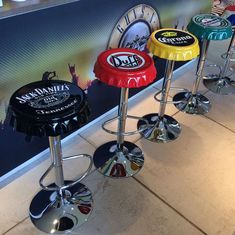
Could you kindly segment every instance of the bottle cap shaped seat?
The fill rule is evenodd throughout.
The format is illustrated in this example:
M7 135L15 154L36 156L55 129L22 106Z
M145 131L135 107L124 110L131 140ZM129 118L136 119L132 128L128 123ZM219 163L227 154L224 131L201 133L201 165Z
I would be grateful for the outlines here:
M77 86L69 82L60 80L49 80L47 81L39 81L28 84L20 88L12 95L9 103L8 116L9 114L10 123L16 131L22 132L31 136L56 136L70 132L79 128L87 122L89 114L89 110L85 94L83 90Z
M175 61L184 61L191 60L195 58L199 55L199 46L197 38L193 35L189 33L182 30L167 28L163 29L162 29L154 31L151 35L149 39L147 44L149 51L150 52L154 55L164 59Z
M143 52L133 49L122 48L113 49L107 50L101 53L98 57L94 67L94 72L96 77L101 81L111 86L123 88L136 88L147 85L154 81L156 77L156 70L153 59L147 54Z
M210 14L200 14L193 17L192 18L187 27L188 31L196 36L198 39L203 40L222 40L230 38L232 35L232 30L231 23L226 19L222 17L217 16Z

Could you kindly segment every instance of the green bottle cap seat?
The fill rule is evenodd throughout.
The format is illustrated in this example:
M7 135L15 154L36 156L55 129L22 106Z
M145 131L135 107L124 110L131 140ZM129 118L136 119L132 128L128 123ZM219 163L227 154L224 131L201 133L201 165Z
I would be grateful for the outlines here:
M222 40L230 38L232 35L232 28L231 24L227 19L217 16L210 14L200 14L193 17L187 27L188 31L196 36L198 39L203 40Z

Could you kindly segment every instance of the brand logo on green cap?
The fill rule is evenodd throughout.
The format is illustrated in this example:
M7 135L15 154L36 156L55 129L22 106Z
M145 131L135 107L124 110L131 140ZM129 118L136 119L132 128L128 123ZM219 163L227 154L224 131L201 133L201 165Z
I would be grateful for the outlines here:
M228 22L223 18L222 17L218 17L213 15L199 15L194 18L195 23L196 23L203 26L208 27L215 27L220 28L229 26Z

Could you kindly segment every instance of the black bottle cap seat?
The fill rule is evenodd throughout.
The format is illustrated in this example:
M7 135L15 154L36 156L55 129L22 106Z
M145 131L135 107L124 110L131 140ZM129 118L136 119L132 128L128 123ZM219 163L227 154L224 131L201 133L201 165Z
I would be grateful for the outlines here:
M83 125L88 121L89 111L86 96L83 90L77 86L69 82L60 80L49 80L47 81L40 81L31 83L24 86L17 90L11 97L9 104L8 115L9 115L10 123L16 131L22 132L28 135L35 136L55 136L67 133L77 129Z

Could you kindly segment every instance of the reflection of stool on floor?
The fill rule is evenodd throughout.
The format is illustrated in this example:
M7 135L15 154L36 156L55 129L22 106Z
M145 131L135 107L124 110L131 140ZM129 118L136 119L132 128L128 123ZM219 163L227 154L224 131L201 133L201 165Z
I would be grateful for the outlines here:
M156 75L156 70L152 58L146 54L137 50L120 48L121 49L114 49L105 51L99 55L95 65L94 72L97 78L108 85L119 87L121 88L120 101L118 111L118 116L105 122L102 127L108 133L117 135L117 140L106 143L99 147L94 154L94 163L96 167L103 175L113 177L128 177L134 175L142 168L144 161L142 150L135 144L124 140L124 136L138 133L138 131L129 132L125 132L126 118L140 119L137 117L127 115L128 101L128 96L129 88L136 88L147 85L155 79ZM115 119L118 119L118 125L117 132L109 130L104 126Z
M222 40L231 37L231 24L227 20L220 17L208 14L200 14L202 15L197 15L192 18L188 26L188 31L192 33L198 37L201 41L201 51L196 74L196 79L191 92L188 91L179 93L174 96L173 100L177 102L175 106L180 110L190 114L204 114L208 112L211 107L210 101L204 96L198 92L199 85L203 75L202 75L205 62L206 58L207 51L209 44L210 40ZM208 88L210 81L210 79L204 81L204 83Z
M205 86L211 91L218 94L224 95L232 93L235 93L235 81L231 80L228 73L229 73L230 69L230 63L235 61L233 57L234 53L235 39L235 29L233 28L233 33L227 52L221 55L221 56L225 61L224 65L221 70L220 68L220 73L218 74L209 74L203 81ZM235 15L231 14L231 10L234 14L235 10L235 6L228 6L225 10L223 16L225 19L226 17L228 21L229 20L233 27L234 27L235 27ZM208 66L216 67L220 67L217 65L212 65L214 64Z
M38 193L33 199L30 206L30 218L36 227L46 233L64 233L72 230L86 221L92 210L92 197L91 193L87 187L79 182L88 174L92 166L92 160L91 156L84 154L62 158L61 142L60 135L71 132L87 122L89 111L85 95L83 91L78 87L66 81L51 80L49 81L42 81L31 83L21 88L14 93L10 100L9 110L10 122L16 131L22 132L32 136L48 136L49 140L52 163L48 169L40 179L40 185L43 190ZM83 175L73 181L64 181L63 165L63 161L83 157L90 159L90 165ZM55 183L45 187L43 182L45 178L51 170L54 170L55 178Z
M192 35L186 32L181 30L171 29L161 29L153 32L149 40L148 45L149 51L154 55L167 60L164 78L161 92L157 93L154 97L160 104L160 108L159 113L154 113L146 115L143 118L149 122L149 127L142 132L143 137L153 142L160 142L165 143L173 140L177 138L181 132L181 128L179 124L176 120L169 116L165 114L166 104L171 102L167 100L171 84L172 77L174 65L175 61L184 61L191 60L199 55L199 51L198 40ZM142 128L146 125L140 120L138 123L138 128ZM161 93L161 99L157 99L157 95Z

